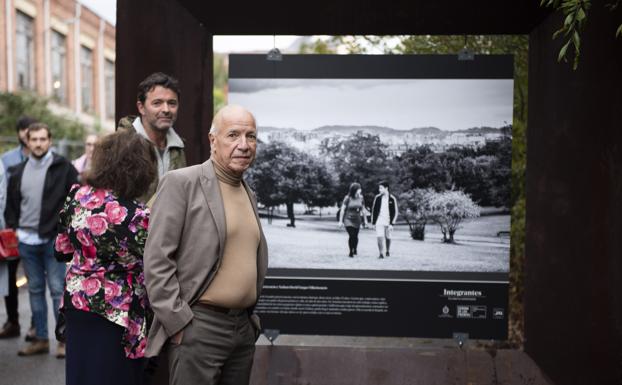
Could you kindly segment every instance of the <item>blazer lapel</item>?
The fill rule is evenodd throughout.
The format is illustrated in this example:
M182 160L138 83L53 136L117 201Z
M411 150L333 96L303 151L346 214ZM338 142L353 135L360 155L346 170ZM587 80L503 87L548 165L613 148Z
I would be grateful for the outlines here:
M225 243L226 231L226 226L224 209L219 184L212 165L211 160L207 160L201 166L202 174L200 180L201 186L205 199L214 219L218 233L219 241L221 246L219 258L222 258Z

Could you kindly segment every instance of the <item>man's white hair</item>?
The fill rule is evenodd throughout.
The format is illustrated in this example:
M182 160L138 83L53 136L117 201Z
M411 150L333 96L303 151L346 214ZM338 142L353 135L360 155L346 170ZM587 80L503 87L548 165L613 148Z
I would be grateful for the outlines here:
M223 116L232 111L243 111L248 114L249 114L252 119L256 127L256 120L253 114L245 108L241 106L232 104L231 105L227 105L221 108L215 115L213 119L212 124L209 131L210 134L216 134L221 125L223 120Z

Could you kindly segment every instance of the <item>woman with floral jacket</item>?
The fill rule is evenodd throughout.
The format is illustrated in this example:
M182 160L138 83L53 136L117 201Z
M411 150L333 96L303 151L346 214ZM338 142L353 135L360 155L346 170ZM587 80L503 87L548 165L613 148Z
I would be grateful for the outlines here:
M139 135L125 132L116 132L98 140L93 153L91 169L86 176L86 185L73 187L60 214L59 232L55 244L57 258L69 262L65 280L66 285L61 308L66 320L66 385L137 384L142 383L143 361L147 333L146 316L149 306L144 285L143 262L142 257L148 229L149 211L143 204L136 201L145 191L157 175L155 151L149 142Z

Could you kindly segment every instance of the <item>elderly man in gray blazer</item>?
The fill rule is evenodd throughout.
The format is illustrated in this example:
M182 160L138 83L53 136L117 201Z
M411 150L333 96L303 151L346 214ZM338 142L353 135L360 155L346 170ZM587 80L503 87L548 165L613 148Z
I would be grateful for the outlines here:
M146 288L155 316L149 334L146 356L156 356L162 349L168 349L169 384L248 384L253 360L256 339L260 331L258 319L253 310L261 291L268 264L267 247L257 212L255 197L242 177L255 158L257 139L256 123L252 113L239 106L229 105L220 110L214 118L210 132L211 158L202 164L168 172L160 182L152 209L151 221L144 255Z

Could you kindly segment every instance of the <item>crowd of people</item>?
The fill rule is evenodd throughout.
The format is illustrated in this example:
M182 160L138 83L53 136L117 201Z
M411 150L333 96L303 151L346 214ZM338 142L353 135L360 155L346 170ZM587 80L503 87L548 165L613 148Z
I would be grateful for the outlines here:
M245 384L249 382L256 341L262 328L254 311L267 270L268 251L258 215L255 196L242 177L255 159L258 133L254 116L241 106L229 105L217 112L209 132L211 158L202 164L186 167L184 142L174 129L182 93L177 80L158 71L139 83L136 104L138 115L120 119L116 132L99 137L89 134L85 139L85 154L72 162L52 151L52 128L25 116L17 122L19 147L4 154L0 166L0 208L4 213L0 225L17 231L19 258L0 262L0 269L8 269L7 321L0 332L0 338L20 337L16 276L19 262L23 260L32 317L30 330L26 334L26 344L17 352L21 357L50 353L46 285L52 298L58 358L65 358L67 385L168 383Z
M390 256L390 249L393 230L393 226L397 219L398 211L397 200L394 195L390 194L389 185L385 180L378 183L378 193L374 198L371 211L371 220L376 232L378 250L380 259ZM357 250L359 239L359 233L361 225L366 228L368 224L367 211L361 186L357 181L350 185L349 190L342 203L339 213L339 227L345 227L348 234L349 257L353 257L357 254Z

